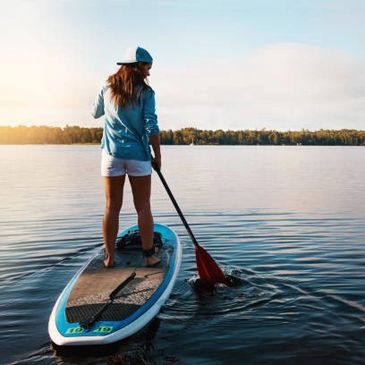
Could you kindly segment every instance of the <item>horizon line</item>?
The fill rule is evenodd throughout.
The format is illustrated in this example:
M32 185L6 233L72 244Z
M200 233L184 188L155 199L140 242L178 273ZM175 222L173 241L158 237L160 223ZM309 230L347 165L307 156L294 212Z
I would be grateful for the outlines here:
M178 131L188 129L192 129L200 131L220 131L227 132L231 131L235 132L244 131L264 131L285 132L289 132L306 131L310 132L325 131L342 131L346 130L351 131L365 132L365 129L347 128L334 129L322 128L314 130L306 128L296 129L290 130L292 129L282 130L276 129L272 129L264 127L259 129L224 129L220 128L216 129L207 129L190 126L186 126L188 127L184 127L176 129L162 129L159 131ZM103 126L90 126L72 125L66 124L65 126L45 125L44 124L38 125L26 125L20 124L15 126L9 125L0 125L0 128L39 128L43 127L52 128L59 128L61 129L79 127L77 128L92 129L96 128L99 129L103 129Z

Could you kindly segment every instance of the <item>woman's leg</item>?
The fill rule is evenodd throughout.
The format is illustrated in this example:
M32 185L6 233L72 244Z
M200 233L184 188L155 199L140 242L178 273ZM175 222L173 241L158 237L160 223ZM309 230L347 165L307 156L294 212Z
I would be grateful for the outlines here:
M141 236L143 249L149 249L153 247L153 219L151 211L150 203L151 187L151 175L146 176L128 176L131 184L135 208L137 212L138 218L138 223L139 229ZM148 267L156 264L161 260L154 255L149 257L145 257L145 263Z
M117 236L119 224L119 215L122 204L123 196L123 189L125 180L125 176L117 176L115 177L104 177L104 185L106 205L105 206L105 212L103 220L103 235L106 255L105 253L104 265L107 267L114 267L114 255L115 243Z

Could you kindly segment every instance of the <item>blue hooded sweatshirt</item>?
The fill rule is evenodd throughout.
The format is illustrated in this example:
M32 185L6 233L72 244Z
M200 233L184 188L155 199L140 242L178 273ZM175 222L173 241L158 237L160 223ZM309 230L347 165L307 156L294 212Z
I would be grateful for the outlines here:
M151 159L149 144L149 137L158 134L159 130L157 118L155 111L155 96L154 92L150 87L141 92L140 103L135 102L133 105L120 106L116 106L111 97L111 90L108 85L104 85L97 96L92 112L93 117L98 118L104 115L105 118L101 148L110 155L119 158L130 160L134 160L147 161Z

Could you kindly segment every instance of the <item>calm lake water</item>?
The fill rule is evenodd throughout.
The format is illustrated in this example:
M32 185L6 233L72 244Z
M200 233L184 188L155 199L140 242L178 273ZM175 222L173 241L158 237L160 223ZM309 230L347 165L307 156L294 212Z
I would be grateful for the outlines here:
M183 264L171 297L151 326L136 336L113 347L86 351L58 352L51 346L47 331L48 318L56 299L68 281L101 244L101 223L104 200L99 168L100 150L98 146L0 146L0 327L0 364L109 364L117 356L133 359L134 364L142 364L142 357L152 364L352 364L365 364L365 147L213 146L163 147L163 173L199 241L225 270L241 280L236 288L219 287L214 295L197 295L192 286L196 272L193 246L157 176L153 177L153 205L155 221L169 225L180 235L184 248ZM121 227L133 224L135 219L130 190L127 184L123 211L120 221Z

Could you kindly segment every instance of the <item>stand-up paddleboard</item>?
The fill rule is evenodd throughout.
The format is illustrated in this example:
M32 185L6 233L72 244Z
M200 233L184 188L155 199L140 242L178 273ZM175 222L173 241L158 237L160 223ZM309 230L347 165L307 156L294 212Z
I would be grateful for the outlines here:
M102 249L93 257L81 269L70 281L59 297L51 313L48 329L51 339L55 344L63 346L80 345L108 344L125 338L137 332L149 323L158 313L161 307L167 300L175 282L179 269L182 257L182 249L177 234L166 225L154 224L156 255L161 258L161 263L155 267L145 267L140 243L135 244L138 239L137 226L133 226L126 229L118 235L118 248L115 252L115 268L103 268L104 251Z

